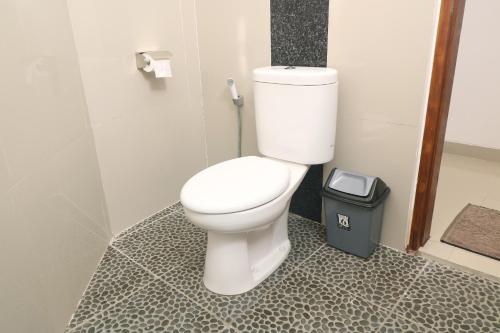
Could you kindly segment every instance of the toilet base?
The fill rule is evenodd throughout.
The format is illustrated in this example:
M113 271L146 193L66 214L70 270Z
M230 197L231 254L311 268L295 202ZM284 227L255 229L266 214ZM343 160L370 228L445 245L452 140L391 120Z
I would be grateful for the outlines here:
M258 285L276 270L286 259L289 253L291 248L291 244L289 240L287 240L264 258L263 258L261 262L251 267L255 283L255 284L252 288Z
M265 227L260 229L241 233L221 233L208 231L207 253L205 263L204 284L207 289L215 293L225 295L235 295L244 293L254 288L277 269L287 257L291 247L288 237L288 207L276 220Z

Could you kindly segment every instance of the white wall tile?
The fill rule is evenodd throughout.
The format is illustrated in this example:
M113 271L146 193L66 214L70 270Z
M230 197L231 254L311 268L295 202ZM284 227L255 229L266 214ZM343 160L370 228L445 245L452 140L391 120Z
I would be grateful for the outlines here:
M40 161L45 160L72 140L84 132L87 118L84 100L80 84L79 70L73 45L69 22L64 1L51 0L43 4L33 1L16 1L8 0L1 5L7 8L2 13L0 36L4 48L10 52L2 52L2 62L9 65L4 66L0 83L1 96L0 101L2 112L0 112L0 137L3 143L3 149L10 168L10 175L13 184L37 168Z
M433 44L435 9L438 1L432 0L418 1L382 0L369 2L358 0L334 0L330 2L328 60L328 66L336 68L339 72L339 99L335 159L325 167L325 177L334 166L381 177L393 189L387 201L381 243L404 250L407 228L410 218L410 211L415 173L418 162L417 154L420 140L422 114L425 110L427 85Z
M112 223L112 229L115 234L178 200L181 186L194 174L202 169L205 165L205 154L203 141L200 135L202 131L201 122L191 118L186 109L169 108L157 111L149 111L146 117L144 113L139 112L117 119L106 126L96 128L95 133L97 148L108 209Z
M117 233L178 200L181 187L188 178L206 166L205 133L203 120L199 65L196 36L194 7L190 1L181 4L180 0L156 0L145 3L133 1L93 1L71 0L69 6L91 121L94 131L98 157L113 234ZM135 63L135 51L166 50L173 53L172 64L173 78L155 79L153 74L137 70Z
M5 194L12 184L11 183L11 178L9 177L9 173L7 163L4 152L3 151L2 143L0 140L0 195Z
M362 119L342 113L338 119L337 136L334 160L327 165L327 170L336 167L382 178L392 190L386 202L382 232L382 243L402 249L405 245L406 223L408 219L409 200L413 182L412 181L416 166L416 153L418 142L418 129L414 126L396 125L381 121ZM325 177L329 174L325 172Z
M73 39L65 0L34 1L30 0L9 0L0 2L0 35L4 52L0 56L4 65L0 82L0 201L0 261L1 265L0 286L2 297L0 304L0 327L7 332L62 332L109 241L111 235L98 168Z
M237 113L226 84L226 79L231 77L235 80L240 93L245 99L245 105L242 111L242 155L258 155L257 146L254 111L252 70L257 67L270 66L271 62L270 27L270 1L223 0L225 1L197 1L198 29L203 88L204 106L206 117L207 139L209 164L214 164L237 156Z

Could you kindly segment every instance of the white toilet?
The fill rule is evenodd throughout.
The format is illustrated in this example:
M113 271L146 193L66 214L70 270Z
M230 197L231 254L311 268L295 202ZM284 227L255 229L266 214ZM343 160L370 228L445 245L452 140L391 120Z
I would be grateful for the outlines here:
M204 281L206 288L218 294L230 295L241 294L255 287L280 266L287 256L291 248L287 230L288 211L291 199L311 164L322 164L333 159L337 109L337 70L328 68L298 67L275 67L256 68L253 72L256 125L259 151L264 157L253 156L237 158L214 165L193 176L184 186L181 192L181 201L187 218L194 224L208 231L208 240L205 264Z

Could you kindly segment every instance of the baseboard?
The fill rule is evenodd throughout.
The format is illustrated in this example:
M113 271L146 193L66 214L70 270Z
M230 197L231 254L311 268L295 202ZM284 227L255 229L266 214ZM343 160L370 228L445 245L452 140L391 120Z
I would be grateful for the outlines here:
M453 142L445 142L444 147L444 152L446 153L455 154L496 162L500 162L500 150L498 149L489 148L471 145L464 144Z

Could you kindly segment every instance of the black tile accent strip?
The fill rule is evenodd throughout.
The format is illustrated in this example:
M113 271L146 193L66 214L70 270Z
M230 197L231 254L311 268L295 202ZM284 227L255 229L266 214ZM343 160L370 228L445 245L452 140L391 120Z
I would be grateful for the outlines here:
M327 58L328 24L329 0L312 0L308 1L298 0L271 0L271 65L286 65L317 67L326 67ZM323 176L323 165L314 165L309 170L301 184L293 196L290 211L315 221L321 221L322 200L320 194Z
M321 194L323 174L323 165L312 165L308 171L304 179L297 190L292 197L290 207L290 211L294 213L317 222L321 222L322 204L322 199Z
M329 0L271 0L271 58L273 65L287 65L321 67L326 67L327 61L328 18Z

